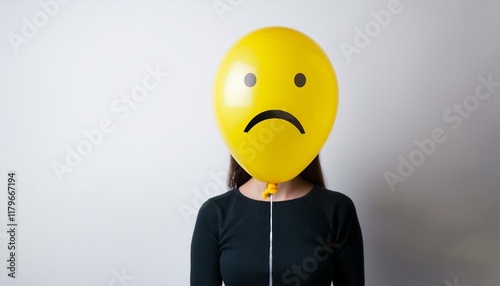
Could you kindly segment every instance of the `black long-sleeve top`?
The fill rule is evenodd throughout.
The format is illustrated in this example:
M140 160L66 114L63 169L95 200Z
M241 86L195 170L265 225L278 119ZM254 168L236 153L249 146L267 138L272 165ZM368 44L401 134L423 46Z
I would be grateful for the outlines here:
M273 202L273 285L297 285L328 286L333 282L335 286L364 286L364 264L362 235L354 205L350 197L315 185L311 191L304 196L293 200ZM224 194L210 199L202 205L198 214L191 245L191 286L220 286L223 280L226 286L269 286L269 251L270 211L269 202L253 200L243 195L237 188Z

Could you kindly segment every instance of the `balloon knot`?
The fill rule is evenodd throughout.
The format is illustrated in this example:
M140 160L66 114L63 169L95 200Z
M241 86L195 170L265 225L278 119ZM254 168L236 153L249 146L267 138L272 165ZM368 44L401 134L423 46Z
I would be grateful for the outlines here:
M279 190L277 186L279 184L275 183L268 183L267 185L267 189L262 193L262 197L263 199L267 199L270 196L276 194Z

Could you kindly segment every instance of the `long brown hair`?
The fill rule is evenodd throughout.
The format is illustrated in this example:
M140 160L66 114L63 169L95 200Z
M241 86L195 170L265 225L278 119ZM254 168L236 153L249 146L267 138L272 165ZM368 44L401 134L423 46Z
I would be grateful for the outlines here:
M246 172L231 155L230 157L230 164L228 174L228 187L231 189L238 188L245 183L251 178L251 175ZM313 160L300 174L301 177L314 184L325 188L325 184L322 170L318 154Z

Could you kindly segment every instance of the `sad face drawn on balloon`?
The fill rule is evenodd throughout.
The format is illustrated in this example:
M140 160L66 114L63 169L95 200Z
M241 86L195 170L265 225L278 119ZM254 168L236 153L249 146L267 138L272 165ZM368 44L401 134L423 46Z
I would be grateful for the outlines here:
M213 99L217 124L223 139L236 161L251 175L259 180L267 182L284 182L298 175L317 155L328 137L336 116L338 100L338 90L336 78L333 68L325 53L313 40L304 34L292 29L281 27L270 27L257 30L241 38L226 54L217 72Z

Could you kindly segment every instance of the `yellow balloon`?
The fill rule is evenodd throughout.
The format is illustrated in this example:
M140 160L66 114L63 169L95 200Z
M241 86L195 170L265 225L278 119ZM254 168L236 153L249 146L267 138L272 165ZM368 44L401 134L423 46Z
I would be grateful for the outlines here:
M296 30L283 27L267 27L249 33L234 44L225 55L216 74L213 97L214 110L218 127L224 141L236 161L252 176L260 181L278 183L287 181L297 176L317 155L328 137L336 116L338 101L338 87L334 70L325 52L308 36Z

